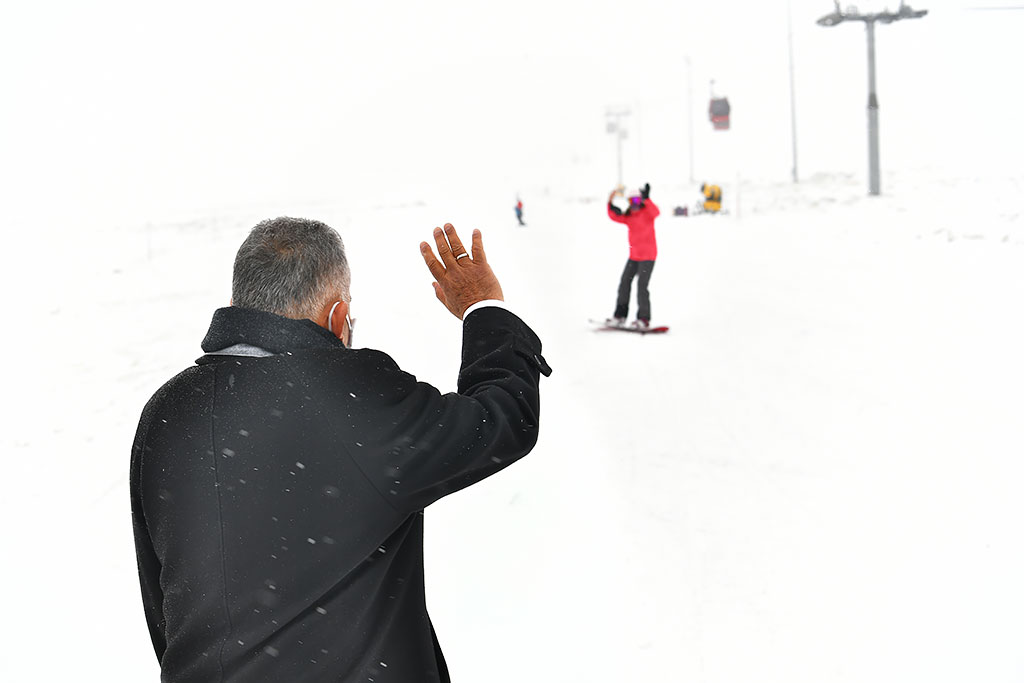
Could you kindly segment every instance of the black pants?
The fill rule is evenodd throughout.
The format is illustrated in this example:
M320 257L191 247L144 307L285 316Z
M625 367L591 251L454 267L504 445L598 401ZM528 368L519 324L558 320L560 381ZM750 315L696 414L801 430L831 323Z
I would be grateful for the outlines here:
M640 261L628 260L623 271L620 282L614 317L627 318L633 278L639 274L638 283L637 300L638 306L637 319L650 320L651 316L650 307L650 299L648 287L655 261Z

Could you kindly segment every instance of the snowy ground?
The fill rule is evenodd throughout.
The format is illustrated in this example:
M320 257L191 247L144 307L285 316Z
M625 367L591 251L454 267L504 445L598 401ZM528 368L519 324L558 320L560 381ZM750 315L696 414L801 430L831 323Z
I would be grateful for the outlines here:
M21 338L8 355L13 403L6 408L5 477L0 514L7 548L3 572L5 612L0 640L10 647L0 662L0 680L156 680L157 668L146 634L135 573L127 485L129 449L139 410L158 385L194 359L211 310L227 302L233 252L255 220L280 213L316 216L338 227L352 256L358 345L385 349L406 369L446 390L455 387L460 327L435 300L416 245L440 221L481 229L509 303L539 332L555 374L542 384L542 437L534 453L504 474L434 505L427 514L428 603L456 681L980 681L1009 683L1024 678L1024 586L1022 437L1024 234L1019 201L1023 179L929 178L886 176L887 196L867 198L861 178L821 174L798 185L753 183L731 188L730 216L671 217L672 206L695 201L694 188L657 185L660 254L651 285L655 319L673 328L660 338L594 333L585 319L609 314L625 252L625 235L603 215L603 196L550 193L527 203L527 228L516 227L509 203L424 196L355 211L333 203L255 205L158 223L96 227L53 244L59 273L13 320ZM977 212L962 202L978 186L995 189L992 204ZM35 267L21 258L8 272L13 284Z

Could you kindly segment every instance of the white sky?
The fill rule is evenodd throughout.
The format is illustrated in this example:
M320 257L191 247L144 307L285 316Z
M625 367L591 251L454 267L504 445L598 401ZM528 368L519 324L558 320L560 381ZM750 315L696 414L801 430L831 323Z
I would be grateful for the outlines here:
M611 104L634 107L625 154L627 183L682 183L688 176L685 55L691 56L697 180L733 176L786 179L791 165L785 1L721 0L715 3L525 1L505 4L443 1L427 3L308 2L280 3L21 3L7 8L0 32L0 84L5 103L0 144L6 214L51 214L78 221L147 219L170 212L288 198L361 197L487 188L505 200L515 192L545 186L576 194L598 194L614 183L614 143L604 129L604 109ZM877 29L883 163L944 165L969 175L1024 150L1019 126L1024 100L1008 75L1024 66L1024 11L967 11L967 2L931 1L929 17ZM813 20L831 10L829 0L792 0L801 172L865 170L866 45L861 24L819 28ZM705 116L710 77L733 104L733 131L713 133ZM861 10L881 7L885 3L860 2Z

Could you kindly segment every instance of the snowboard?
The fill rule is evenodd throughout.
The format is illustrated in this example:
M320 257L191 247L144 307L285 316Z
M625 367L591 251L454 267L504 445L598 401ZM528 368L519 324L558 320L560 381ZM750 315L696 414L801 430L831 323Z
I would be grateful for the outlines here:
M596 326L595 331L617 331L643 335L650 334L659 334L669 332L669 326L654 326L644 329L639 328L626 325L624 326L610 325L603 321L590 319L592 320L588 321Z

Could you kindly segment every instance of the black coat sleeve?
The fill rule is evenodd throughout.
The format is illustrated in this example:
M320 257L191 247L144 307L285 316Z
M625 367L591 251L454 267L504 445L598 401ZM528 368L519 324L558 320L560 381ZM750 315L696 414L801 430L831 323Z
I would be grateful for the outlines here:
M464 322L462 360L457 393L445 394L399 370L388 357L389 365L381 369L395 391L386 393L394 399L374 407L371 417L377 433L373 443L350 444L349 451L371 483L391 505L403 513L419 510L440 498L492 475L529 453L537 441L539 425L539 376L552 372L541 354L541 341L525 323L508 311L492 307L473 312Z

